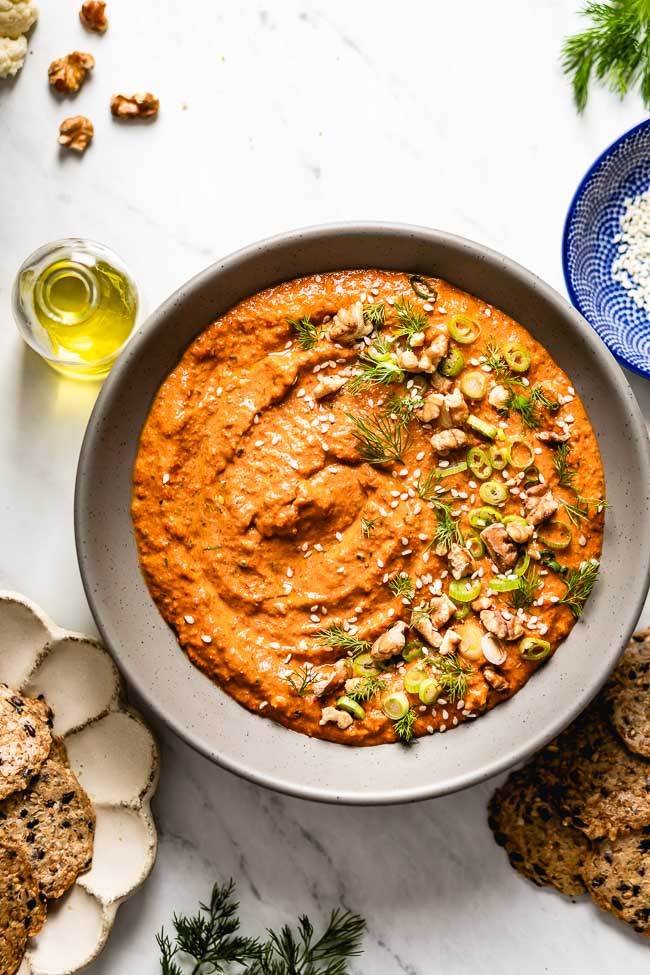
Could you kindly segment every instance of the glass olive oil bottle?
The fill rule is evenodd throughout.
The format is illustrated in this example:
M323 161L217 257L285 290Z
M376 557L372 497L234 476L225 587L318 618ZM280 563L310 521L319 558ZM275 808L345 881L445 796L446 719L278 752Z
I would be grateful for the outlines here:
M56 370L69 376L84 379L100 379L107 374L133 331L138 311L138 296L135 284L122 260L102 245L77 239L68 239L47 245L30 256L21 267L14 286L14 312L19 330L27 343L33 348Z

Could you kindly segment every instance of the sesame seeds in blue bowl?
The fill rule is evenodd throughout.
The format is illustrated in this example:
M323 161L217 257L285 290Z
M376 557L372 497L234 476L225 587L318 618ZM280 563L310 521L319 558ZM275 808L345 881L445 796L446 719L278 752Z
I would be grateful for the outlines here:
M563 263L566 285L572 302L623 365L646 378L650 378L650 119L630 130L615 142L596 160L579 185L568 212L563 236Z

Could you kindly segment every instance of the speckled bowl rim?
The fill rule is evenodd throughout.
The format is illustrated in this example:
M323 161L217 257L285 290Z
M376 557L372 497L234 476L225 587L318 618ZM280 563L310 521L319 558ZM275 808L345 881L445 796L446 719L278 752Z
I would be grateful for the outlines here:
M603 150L589 168L581 180L572 198L565 220L562 239L562 261L565 283L571 302L599 336L600 334L598 326L592 323L587 315L574 285L569 258L569 241L571 229L578 206L590 183L601 167L618 148L639 131L650 126L650 119L646 119L626 131ZM625 356L610 348L611 353L621 365L643 378L650 379L650 366L646 369L641 368Z
M498 287L515 286L550 308L561 324L562 334L570 330L572 340L588 351L589 377L595 362L607 385L608 403L615 403L629 431L630 455L638 472L634 490L647 492L639 502L633 525L629 521L614 528L617 538L626 529L626 539L650 538L650 446L644 422L636 400L620 368L597 335L567 301L540 279L510 259L478 243L448 233L410 225L362 222L309 227L278 235L241 249L198 274L163 303L137 331L103 387L89 422L80 455L75 494L75 527L78 558L85 591L98 628L130 682L163 722L192 747L224 768L260 785L305 799L363 805L393 804L421 800L457 791L480 782L524 760L555 736L579 714L603 685L632 633L643 606L650 582L650 546L640 547L634 569L619 587L625 618L614 625L604 580L593 596L585 616L588 620L587 630L572 642L582 652L590 652L601 623L608 634L608 641L594 665L582 673L570 705L557 710L554 700L549 701L541 726L535 726L535 714L512 712L498 725L490 726L490 717L509 707L524 694L534 681L540 681L548 671L544 667L515 697L476 722L461 726L450 734L424 739L414 748L392 745L353 749L302 736L250 714L195 670L178 648L173 634L168 631L174 650L200 680L207 682L214 694L214 706L236 723L238 736L247 742L254 737L265 738L264 726L273 724L278 733L299 740L304 747L297 761L318 761L319 757L331 765L327 750L332 748L360 755L386 752L386 763L381 759L381 772L395 763L386 750L399 749L399 770L409 774L409 786L391 784L389 774L372 788L359 786L352 775L354 786L346 787L324 781L322 776L307 784L301 780L300 768L290 767L290 760L296 761L297 746L289 744L286 749L288 756L282 775L264 768L272 762L257 759L244 761L233 755L234 747L224 750L213 734L192 727L188 716L192 694L169 713L159 700L162 692L158 675L150 683L139 672L139 656L125 652L128 641L128 624L119 618L115 608L104 616L106 600L114 597L104 596L103 555L97 560L92 554L94 519L103 517L94 504L93 479L104 446L111 441L110 417L120 411L120 396L126 394L138 360L150 341L161 338L169 320L185 305L205 302L205 295L218 289L220 276L238 273L252 261L272 269L274 258L289 253L292 261L303 247L333 248L351 238L355 247L359 237L364 248L367 237L371 239L370 249L381 245L390 254L390 245L402 248L440 248L454 256L469 260L474 277L494 273ZM494 751L499 740L498 727L507 735L503 750L469 770L450 759L452 769L442 778L428 780L426 759L414 757L430 754L432 766L435 761L435 753L425 751L434 741L444 742L445 756L457 738L457 751L463 751L462 736L469 732L485 735ZM568 676L575 682L568 655L559 675L548 679L550 686ZM269 271L268 284L296 276L289 269L283 276ZM145 592L146 598L155 610L142 577L138 575L139 581L128 581ZM197 324L194 335L184 342L185 349L208 323L209 319ZM270 742L282 751L289 739L269 736ZM170 361L159 371L161 383L176 363ZM109 552L116 546L107 533L101 544ZM351 762L355 770L363 768L360 758ZM130 518L128 507L123 512L121 503L119 517ZM376 260L372 266L395 267L387 260L383 265ZM322 265L311 269L313 274L327 270ZM611 569L603 563L603 576L609 576ZM355 266L371 266L361 258ZM353 267L353 263L341 261L340 267ZM188 681L196 690L196 679L188 677ZM574 627L567 644L580 627ZM261 290L259 284L246 293ZM517 717L518 727L509 728ZM121 440L119 450L128 449ZM517 740L515 733L517 729L523 735ZM336 758L334 766L346 760ZM559 653L550 664L561 659ZM149 400L142 423L151 404ZM206 719L215 721L211 712ZM471 754L471 744L464 749Z

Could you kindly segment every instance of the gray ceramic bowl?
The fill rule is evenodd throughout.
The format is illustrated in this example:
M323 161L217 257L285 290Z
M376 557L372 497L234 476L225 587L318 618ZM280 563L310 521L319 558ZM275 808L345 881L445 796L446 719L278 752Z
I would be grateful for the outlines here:
M89 424L80 457L75 500L75 520L78 556L87 596L101 634L130 682L160 717L185 740L220 765L265 786L311 799L352 803L389 803L416 800L451 792L480 781L524 759L564 728L588 703L610 673L639 616L648 587L650 568L650 457L647 435L638 406L618 364L579 314L546 284L512 261L480 245L448 234L416 227L376 224L346 224L296 231L250 246L203 271L164 303L134 336L103 388ZM304 737L246 711L191 666L159 614L141 577L129 512L133 467L140 433L157 390L190 342L214 319L244 297L297 275L363 266L436 274L508 312L541 341L570 376L589 413L602 451L610 509L607 513L601 578L582 619L555 657L511 700L475 722L423 740L409 750L398 744L356 749Z

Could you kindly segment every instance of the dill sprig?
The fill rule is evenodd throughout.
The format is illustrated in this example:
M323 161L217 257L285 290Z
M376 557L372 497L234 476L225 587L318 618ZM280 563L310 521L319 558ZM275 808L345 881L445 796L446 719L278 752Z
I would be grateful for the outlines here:
M584 562L576 569L570 569L562 581L566 584L566 592L559 601L560 604L567 605L577 619L581 616L585 603L592 591L598 577L600 565L599 560L594 559Z
M383 409L384 414L393 418L407 425L413 413L423 405L423 400L419 395L413 396L407 392L406 394L400 395L396 393L391 394L384 404Z
M446 552L449 551L454 543L458 544L462 546L465 542L460 528L459 519L455 519L452 515L450 505L437 499L433 501L436 517L438 522L434 531L432 540L427 547L427 549L433 546L439 547Z
M299 697L303 697L310 693L311 686L318 681L318 677L317 672L313 670L309 670L304 667L299 667L294 669L291 675L286 679L288 683Z
M353 656L370 651L371 644L368 641L359 639L345 631L341 624L333 624L333 625L320 631L316 636L316 640L322 645L343 649Z
M514 386L524 386L522 378L513 371L509 366L500 348L497 344L493 336L489 337L485 350L485 364L490 367L496 379L504 385L510 388Z
M385 681L374 676L367 676L359 679L353 689L346 691L347 696L359 703L367 702L385 689L386 685Z
M407 573L401 572L387 583L389 590L396 596L410 600L414 598L415 589L413 581Z
M589 498L585 497L574 487L574 499L573 503L561 498L561 502L572 524L576 527L580 527L582 522L586 520L590 517L591 507L603 509L609 506L606 500L598 498Z
M231 970L232 963L242 966L242 975L347 975L347 959L362 953L361 942L366 922L358 915L339 909L333 911L323 934L315 941L313 925L307 916L300 916L296 933L286 924L278 933L268 928L266 941L237 934L240 924L238 914L239 904L233 899L234 885L232 879L227 885L214 884L209 905L201 904L195 916L173 916L176 937L173 943L163 930L156 937L161 953L160 962L162 975L183 975L186 971L194 975L223 975Z
M363 315L365 322L370 325L375 329L381 328L385 322L385 305L382 303L373 303L364 308Z
M361 530L362 536L366 538L370 538L377 522L378 518L373 519L369 519L363 516L361 518Z
M293 328L296 333L298 344L306 351L311 350L316 344L320 337L320 328L314 323L313 323L308 315L304 315L302 319L288 318L286 322Z
M359 445L359 451L363 460L374 465L382 465L392 461L403 462L403 457L411 442L410 433L403 423L388 416L376 415L369 415L362 419L356 417L352 414L346 413L347 417L354 423L355 427L353 434Z
M531 387L528 395L520 391L516 392L512 388L504 406L497 411L506 417L512 411L518 412L523 427L530 429L538 429L542 424L542 416L539 407L543 407L554 413L559 408L559 404L551 399L541 386L536 385Z
M571 77L575 103L580 113L586 108L591 75L623 98L630 86L638 85L644 104L650 108L650 8L646 0L610 0L606 3L590 1L581 12L582 16L590 18L593 23L587 29L566 39L562 49L562 63L565 73Z
M558 445L553 452L553 462L558 478L559 485L566 488L570 488L574 487L574 481L577 474L576 470L570 466L568 458L571 449L569 444L565 442Z
M410 340L417 333L425 331L428 325L428 320L426 314L415 307L408 299L403 298L395 301L394 308L397 319L397 325L393 334L396 337L406 337Z
M394 729L395 733L401 742L408 745L412 743L414 736L414 727L417 716L415 710L411 707L405 714L394 723Z
M511 592L509 601L511 606L515 609L524 609L530 607L535 600L538 587L539 589L540 579L539 574L535 568L531 567L527 572L519 577L519 587Z
M404 375L391 351L389 343L383 336L378 336L373 343L362 352L356 364L357 368L361 370L359 374L350 380L347 384L347 388L353 393L357 393L368 386L389 384L403 381Z
M444 692L448 700L454 703L465 698L468 686L467 677L474 671L470 665L463 666L457 654L451 653L446 655L438 655L428 659L435 671L435 679Z

